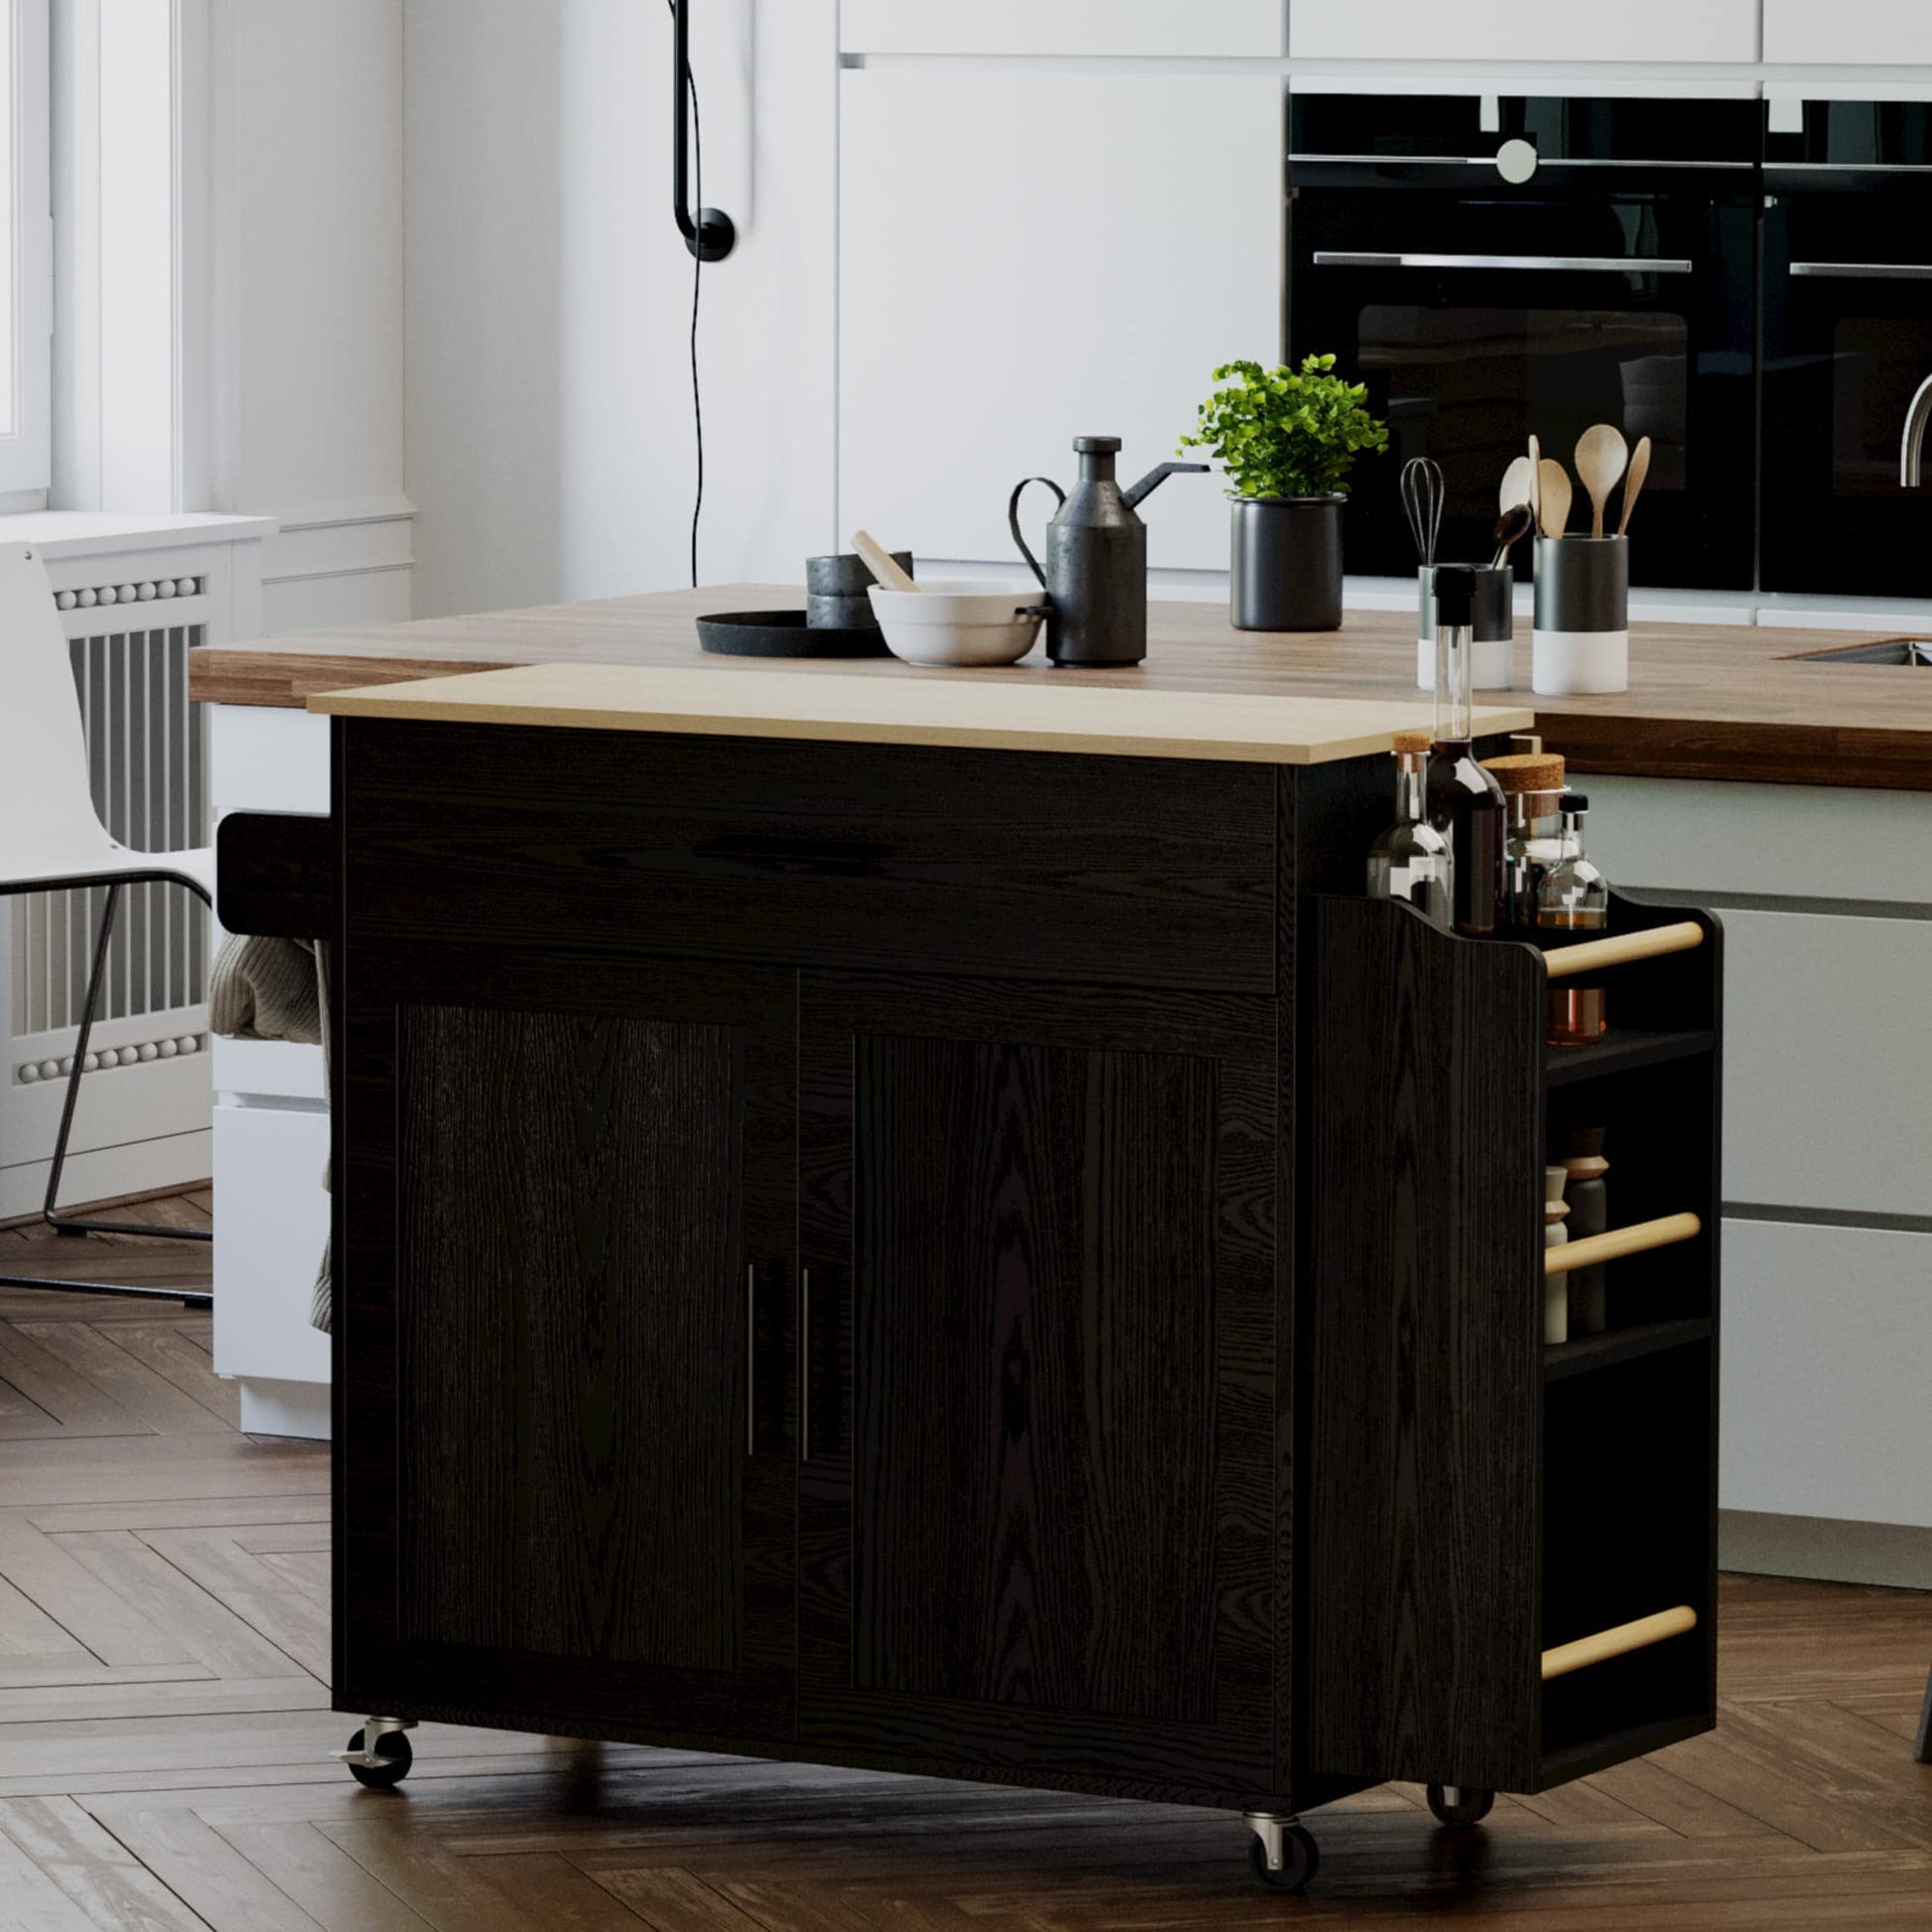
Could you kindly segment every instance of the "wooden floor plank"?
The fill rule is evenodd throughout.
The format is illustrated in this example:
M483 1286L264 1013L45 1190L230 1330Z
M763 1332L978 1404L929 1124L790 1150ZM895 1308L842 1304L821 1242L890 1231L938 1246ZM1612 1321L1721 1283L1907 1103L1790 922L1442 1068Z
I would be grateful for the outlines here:
M110 1327L81 1322L33 1320L14 1323L15 1329L109 1394L130 1415L163 1436L188 1432L216 1433L227 1427L222 1418L154 1369L127 1345L148 1331L128 1322Z
M310 1479L320 1487L283 1496L213 1496L185 1500L104 1501L41 1507L25 1513L35 1528L47 1533L114 1529L234 1528L246 1537L286 1529L304 1539L299 1548L319 1532L326 1541L332 1516L327 1448L320 1444L309 1462ZM243 1541L244 1549L258 1547L251 1541Z
M124 1323L114 1330L116 1341L152 1371L205 1408L209 1415L232 1430L239 1428L239 1394L234 1381L215 1376L207 1352L186 1339L176 1328L165 1323L143 1321Z
M0 1323L0 1377L54 1419L60 1430L78 1437L111 1437L154 1433L86 1375L75 1372L14 1324Z
M638 1932L641 1924L658 1925L657 1919L633 1909L619 1892L586 1874L557 1854L518 1854L475 1861L474 1867L516 1907L568 1932ZM693 1913L678 1921L678 1932L705 1932L711 1921ZM756 1932L755 1926L740 1913L728 1920L733 1932Z
M119 1799L109 1804L90 1800L85 1809L214 1932L327 1932L248 1860L186 1807Z
M394 1823L336 1823L327 1828L328 1836L438 1932L547 1932L547 1913L541 1908L530 1910L489 1883L478 1868L483 1863L449 1856L431 1837L410 1833L405 1806L394 1794L368 1794L376 1807L401 1808L403 1815Z
M0 1575L18 1587L68 1638L108 1666L131 1667L195 1664L199 1661L187 1647L160 1628L141 1610L105 1585L55 1538L41 1531L19 1511L0 1510Z
M77 1803L68 1798L0 1801L0 1831L80 1912L84 1923L97 1932L206 1932L207 1922L189 1909L157 1876Z
M266 1640L324 1683L332 1672L328 1568L306 1587L273 1569L259 1557L241 1549L231 1532L217 1529L127 1532L166 1561L251 1632Z
M313 1824L305 1822L237 1823L219 1820L207 1821L230 1847L328 1932L425 1932L431 1924Z

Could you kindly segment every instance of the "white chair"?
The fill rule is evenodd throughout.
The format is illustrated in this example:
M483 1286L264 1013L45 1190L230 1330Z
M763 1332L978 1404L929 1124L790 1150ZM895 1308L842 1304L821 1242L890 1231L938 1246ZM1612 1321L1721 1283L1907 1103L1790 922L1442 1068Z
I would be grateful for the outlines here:
M112 930L123 887L148 883L179 883L211 906L215 860L210 848L143 854L119 845L102 825L91 798L82 719L65 632L42 561L33 545L0 543L0 895L104 886L107 890L44 1201L43 1217L59 1234L117 1233L207 1241L207 1229L176 1229L64 1216L57 1211L58 1194ZM151 1298L210 1307L207 1293L0 1274L0 1286Z

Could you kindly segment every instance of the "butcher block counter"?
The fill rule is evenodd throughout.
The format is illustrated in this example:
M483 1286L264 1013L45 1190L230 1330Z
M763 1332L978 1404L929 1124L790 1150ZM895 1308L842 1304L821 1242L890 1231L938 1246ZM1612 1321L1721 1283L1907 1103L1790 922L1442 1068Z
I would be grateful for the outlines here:
M1531 706L1550 750L1564 752L1576 772L1932 790L1932 678L1912 667L1800 661L1800 654L1860 641L1843 633L1766 627L1633 623L1629 692L1609 697L1543 698L1530 695L1527 624L1517 646L1516 690L1490 701ZM693 620L716 611L798 607L802 594L786 587L736 585L270 639L193 652L192 695L198 700L240 706L299 708L315 693L429 676L534 664L713 666L758 675L797 675L799 661L708 658L698 650ZM1157 602L1150 611L1150 655L1144 666L1123 670L1054 670L1038 651L1017 667L972 672L975 685L1013 683L1039 690L1076 679L1083 687L1245 696L1416 700L1414 622L1403 613L1351 613L1338 633L1251 633L1232 630L1223 606ZM958 675L916 671L892 659L813 662L812 677L918 679Z

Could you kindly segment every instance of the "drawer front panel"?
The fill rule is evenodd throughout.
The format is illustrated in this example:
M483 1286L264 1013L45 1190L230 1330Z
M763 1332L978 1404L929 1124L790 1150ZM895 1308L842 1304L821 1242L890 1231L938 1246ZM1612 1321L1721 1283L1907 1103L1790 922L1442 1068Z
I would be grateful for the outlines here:
M1923 1024L1922 995L1932 980L1932 921L1725 910L1726 937L1725 1200L1878 1214L1932 1214L1932 1176L1923 1158L1926 1127L1932 1120L1932 1032Z
M351 934L387 939L529 943L610 953L697 953L708 957L1273 992L1278 774L1269 766L917 748L841 746L353 720L346 723L347 911Z
M1725 1227L1726 1309L1722 1383L1721 1504L1727 1509L1932 1527L1932 1404L1926 1403L1925 1365L1932 1360L1932 1234L1732 1219Z
M314 1287L330 1226L331 1198L322 1182L330 1151L330 1119L325 1111L220 1105L213 1109L214 1166L220 1196L213 1246L214 1286L219 1312L214 1341L214 1366L218 1373L327 1385L331 1379L331 1342L309 1319Z

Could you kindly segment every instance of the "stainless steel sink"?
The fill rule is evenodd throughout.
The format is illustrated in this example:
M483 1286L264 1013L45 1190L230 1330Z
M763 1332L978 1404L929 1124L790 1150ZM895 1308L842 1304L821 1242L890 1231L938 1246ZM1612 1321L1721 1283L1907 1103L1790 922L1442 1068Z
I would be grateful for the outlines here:
M1873 664L1932 667L1932 640L1916 638L1895 638L1868 644L1829 649L1797 654L1797 660L1841 664Z

